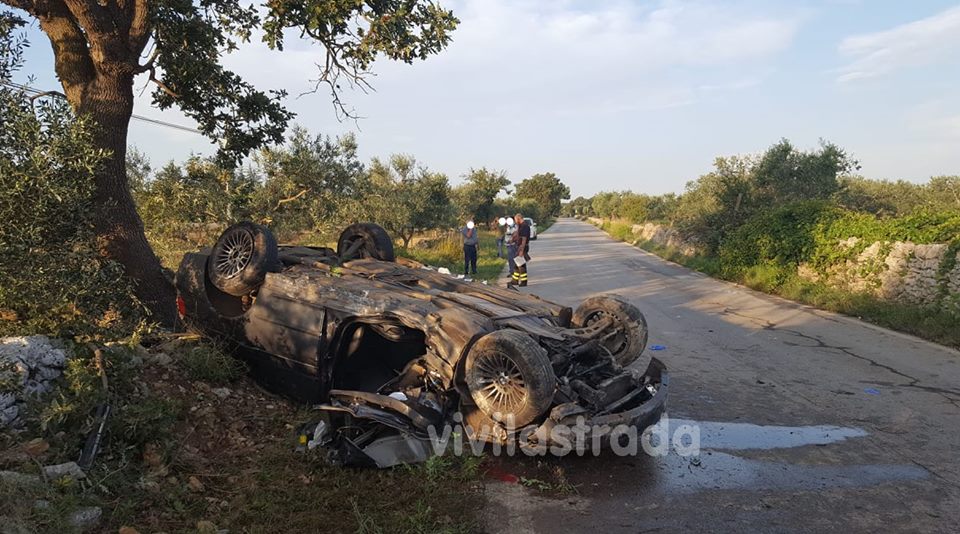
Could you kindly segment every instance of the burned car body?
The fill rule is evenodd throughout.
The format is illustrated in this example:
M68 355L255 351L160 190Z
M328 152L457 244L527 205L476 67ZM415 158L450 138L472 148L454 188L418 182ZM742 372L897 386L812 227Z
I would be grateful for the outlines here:
M228 229L213 248L186 254L177 272L178 308L186 325L223 341L247 362L255 379L272 391L318 406L327 417L311 430L310 442L327 447L338 461L385 466L422 457L429 434L450 421L454 413L470 435L494 443L520 442L521 446L550 444L552 429L578 418L592 429L626 424L642 429L658 421L665 407L668 377L662 362L642 355L647 336L645 320L637 309L614 295L590 298L575 310L526 294L451 277L409 260L394 258L391 239L377 225L356 224L344 231L336 251L321 247L277 246L268 229L243 222ZM597 439L589 434L577 439Z

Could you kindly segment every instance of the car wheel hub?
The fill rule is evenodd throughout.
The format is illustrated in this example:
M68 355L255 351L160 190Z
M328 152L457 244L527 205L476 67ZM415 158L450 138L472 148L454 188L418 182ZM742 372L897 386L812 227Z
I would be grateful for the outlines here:
M627 340L620 328L615 328L601 338L601 343L605 349L614 355L624 350L627 344ZM590 326L607 317L607 313L603 311L599 311L589 316L584 326ZM612 319L617 320L615 316L609 315Z
M520 370L514 361L507 355L499 352L488 352L479 356L475 363L479 377L480 392L504 413L517 412L522 407L526 397L526 385Z
M245 232L236 232L227 239L217 256L215 266L217 273L227 279L236 277L248 266L252 258L254 249L254 244L252 236Z

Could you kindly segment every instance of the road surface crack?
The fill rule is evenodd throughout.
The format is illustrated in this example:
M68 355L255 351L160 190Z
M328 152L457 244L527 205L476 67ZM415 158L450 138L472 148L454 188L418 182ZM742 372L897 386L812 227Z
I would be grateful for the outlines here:
M872 366L881 368L909 382L895 385L895 387L906 387L939 395L955 407L960 409L960 390L957 390L921 385L919 379L901 371L892 366L878 362L871 358L856 353L849 347L828 344L819 337L811 335L795 330L782 327L767 319L761 319L743 314L728 307L720 314L727 315L732 315L752 321L766 331L774 331L787 333L814 343L814 345L802 345L797 343L783 342L788 345L812 348L820 348L839 352L868 363Z

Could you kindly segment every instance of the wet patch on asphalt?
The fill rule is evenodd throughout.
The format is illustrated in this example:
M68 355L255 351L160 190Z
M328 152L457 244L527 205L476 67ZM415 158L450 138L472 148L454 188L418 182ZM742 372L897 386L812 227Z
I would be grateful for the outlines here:
M655 486L667 493L682 493L709 490L767 490L774 489L797 490L808 490L875 485L893 481L925 479L929 473L921 467L914 465L893 464L889 465L807 465L749 459L717 451L704 451L700 456L682 457L672 452L667 456L656 459L656 473L653 477Z
M825 445L842 441L847 439L868 436L867 432L859 428L828 425L794 426L758 425L749 423L701 421L670 418L669 423L669 435L674 435L677 429L684 426L698 429L701 449L738 450L788 448L810 445Z

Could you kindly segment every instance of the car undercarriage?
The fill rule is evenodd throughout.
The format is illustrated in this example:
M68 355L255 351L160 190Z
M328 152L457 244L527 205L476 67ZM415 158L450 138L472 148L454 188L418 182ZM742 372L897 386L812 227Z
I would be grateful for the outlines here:
M412 261L393 257L392 243L376 225L355 225L345 230L337 249L277 246L265 228L243 222L227 230L214 248L185 255L177 275L178 305L186 325L221 340L248 363L254 379L275 392L316 405L318 418L302 430L301 446L324 448L334 463L383 466L423 460L458 435L479 442L541 450L561 444L574 448L587 440L606 444L617 427L645 428L658 420L664 409L669 380L664 364L643 354L647 336L646 320L633 305L611 294L586 299L576 310L525 294L458 279Z

